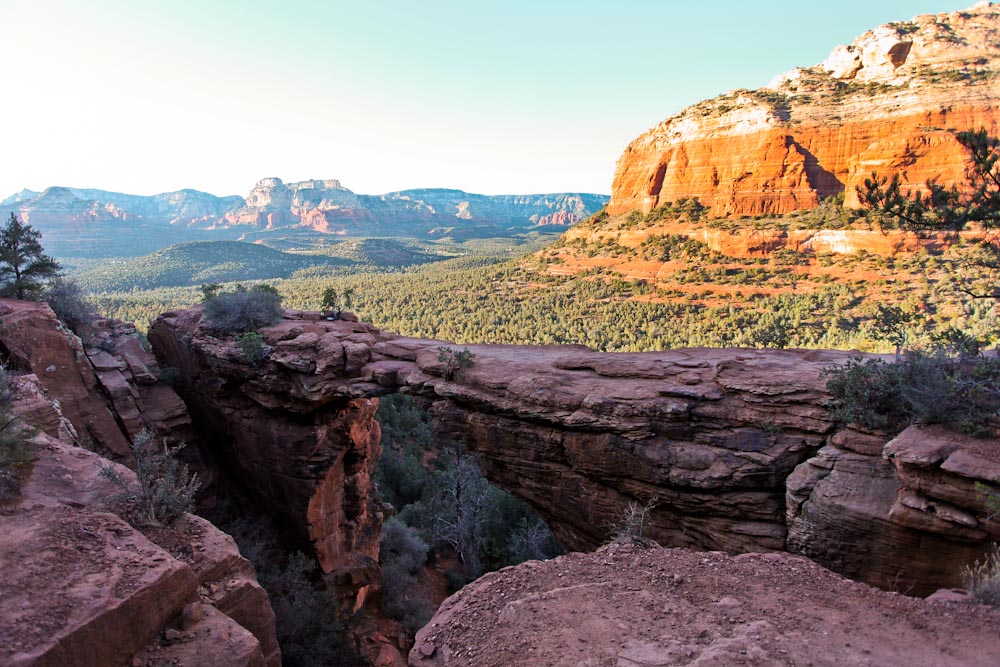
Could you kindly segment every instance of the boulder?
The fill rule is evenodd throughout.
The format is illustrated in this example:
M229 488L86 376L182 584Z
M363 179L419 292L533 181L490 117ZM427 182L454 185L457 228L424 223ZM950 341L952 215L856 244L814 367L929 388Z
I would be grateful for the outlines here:
M225 665L277 667L281 664L272 611L248 561L241 557L232 539L204 520L187 514L169 527L134 527L119 515L123 508L116 499L120 489L99 472L107 466L134 484L133 472L96 454L57 439L65 430L57 425L30 435L36 459L22 478L20 495L7 502L0 514L0 566L6 574L0 580L0 663L14 665L92 666L146 664L144 656L174 635L183 624L196 625L204 616L215 630L192 633L184 641L190 656L229 652ZM40 393L32 375L15 378L18 393L14 408L26 424L59 423L38 413L59 410Z

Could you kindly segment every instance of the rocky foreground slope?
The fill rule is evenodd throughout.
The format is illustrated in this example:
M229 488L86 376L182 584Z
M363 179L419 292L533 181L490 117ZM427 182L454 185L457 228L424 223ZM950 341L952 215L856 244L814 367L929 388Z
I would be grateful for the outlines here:
M544 656L537 664L574 657L577 645L536 633L537 626L564 621L597 643L613 633L618 643L582 648L594 664L660 664L675 649L692 664L803 664L824 664L824 649L878 665L887 648L872 646L874 633L914 664L977 664L979 648L994 656L993 640L969 629L974 622L995 634L996 616L962 607L933 608L872 592L780 551L804 554L844 575L916 595L958 583L959 572L1000 535L1000 526L986 507L987 493L1000 494L1000 458L993 440L974 440L915 426L894 438L838 425L827 410L819 370L847 355L820 351L688 350L639 354L602 354L580 347L475 346L476 364L449 377L435 341L398 337L347 316L330 321L315 313L286 311L284 321L263 330L266 358L251 364L234 339L204 326L199 308L163 314L150 333L159 356L177 369L180 389L195 419L191 422L130 327L103 321L85 345L60 326L44 305L0 300L0 353L17 376L20 415L36 429L37 462L22 478L23 495L0 510L0 623L0 663L19 665L190 664L277 665L271 607L231 540L197 517L186 517L171 531L138 531L117 516L110 485L98 473L97 448L111 455L144 427L176 440L184 431L201 439L203 473L218 471L311 540L328 582L358 609L376 581L380 521L371 475L378 452L377 396L405 390L428 402L442 429L480 454L487 477L531 502L570 548L597 548L630 503L650 504L646 533L668 545L762 555L733 558L717 553L673 551L665 559L605 551L494 574L453 600L420 638L417 659L437 664L484 664L495 655ZM567 598L571 616L545 617ZM633 624L636 609L657 626ZM502 627L485 623L497 610ZM929 608L946 620L931 625ZM938 640L953 633L957 647ZM386 649L386 665L399 661Z
M717 552L702 553L613 543L591 554L574 553L547 562L530 562L484 576L444 602L430 623L421 630L408 660L411 667L506 667L519 664L583 667L651 667L660 665L793 667L988 667L996 665L1000 650L1000 610L963 603L919 600L877 590L842 578L804 558L781 554L745 554L734 557Z
M99 474L101 466L111 466L130 481L133 473L90 450L129 461L128 443L144 428L175 442L192 435L187 411L174 392L156 379L158 364L140 345L134 327L102 320L86 345L61 326L45 304L0 300L0 356L11 370L15 398L13 409L34 450L34 463L20 475L20 493L0 503L0 664L15 666L202 665L209 663L222 667L276 667L281 664L272 610L249 562L241 557L232 539L198 516L186 515L168 528L136 528L127 522L127 509L114 500L120 489Z
M924 16L875 28L846 46L837 46L825 61L813 67L798 68L775 78L765 89L733 91L695 105L666 120L634 140L618 161L607 212L614 215L637 209L646 212L665 203L685 198L697 198L717 216L780 214L816 206L821 199L844 191L848 205L856 201L855 190L871 173L896 174L917 190L929 178L948 183L963 179L968 158L952 131L985 128L995 136L998 125L1000 54L995 35L1000 26L1000 8L983 1L966 11Z
M440 342L400 337L361 322L321 319L318 313L287 311L281 323L260 330L269 354L258 364L248 364L235 340L210 329L198 308L162 314L149 332L160 361L180 369L180 390L212 446L246 488L285 513L290 523L313 541L325 571L339 581L365 587L372 571L379 517L373 506L371 475L377 444L373 397L404 390L428 401L439 428L479 454L486 477L531 503L569 549L592 549L604 543L630 503L653 504L647 523L650 536L665 545L732 552L789 551L806 554L840 573L880 586L919 594L959 583L960 568L978 558L1000 534L1000 522L990 517L985 490L1000 494L1000 459L992 444L915 426L896 438L839 425L829 410L821 369L849 358L843 352L694 349L632 354L599 353L582 347L470 346L476 364L448 379L439 355Z

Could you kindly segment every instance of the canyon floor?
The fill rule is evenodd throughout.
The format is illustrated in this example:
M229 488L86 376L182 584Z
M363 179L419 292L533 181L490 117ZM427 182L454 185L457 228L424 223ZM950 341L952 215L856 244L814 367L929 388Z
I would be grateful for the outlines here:
M592 554L575 553L546 562L535 561L487 575L446 600L430 624L420 631L409 660L411 667L438 667L527 665L553 667L648 667L664 665L715 666L749 665L783 667L903 667L996 666L1000 657L1000 610L964 601L924 600L887 592L842 578L804 558L778 553L731 556L718 552L702 552L613 543Z

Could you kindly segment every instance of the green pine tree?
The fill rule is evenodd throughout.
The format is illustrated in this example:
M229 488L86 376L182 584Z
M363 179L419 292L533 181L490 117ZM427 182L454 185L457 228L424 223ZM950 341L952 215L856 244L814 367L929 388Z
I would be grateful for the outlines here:
M0 231L0 296L21 299L34 299L39 297L44 287L44 281L59 274L61 268L56 261L43 253L43 249L39 241L41 234L28 225L22 223L12 212L7 223Z

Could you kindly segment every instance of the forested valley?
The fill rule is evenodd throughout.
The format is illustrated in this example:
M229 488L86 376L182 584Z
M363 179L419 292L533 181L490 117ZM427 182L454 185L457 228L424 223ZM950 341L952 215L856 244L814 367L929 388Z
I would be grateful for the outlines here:
M319 262L268 280L282 295L285 307L317 310L326 289L352 294L348 309L379 327L405 335L436 338L460 343L579 344L606 351L642 351L694 346L725 347L810 347L889 351L893 347L873 329L879 304L892 305L907 317L910 346L928 342L951 326L988 341L995 327L992 301L962 299L960 275L970 274L959 248L923 250L886 257L870 253L820 254L783 250L766 257L734 258L709 249L697 241L669 235L651 239L636 249L601 240L552 243L554 236L538 237L516 245L507 239L479 240L453 245L431 262L426 248L419 249L419 263L407 264L404 253L394 266L370 260L351 264ZM141 331L161 312L198 303L202 293L193 284L105 291L93 282L93 268L82 272L90 298L104 315L135 322ZM632 265L653 262L662 267L653 277L630 275ZM286 253L301 262L317 251ZM745 224L789 224L781 218ZM618 224L630 225L635 215L620 217ZM145 263L143 276L156 273ZM253 274L241 279L252 283Z

